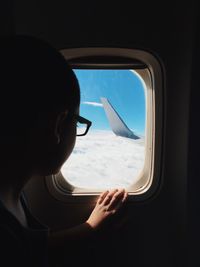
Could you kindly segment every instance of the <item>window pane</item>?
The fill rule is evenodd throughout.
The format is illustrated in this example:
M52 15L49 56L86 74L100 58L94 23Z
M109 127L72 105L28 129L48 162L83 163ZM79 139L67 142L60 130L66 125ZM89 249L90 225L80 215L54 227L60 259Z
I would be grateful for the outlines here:
M72 154L62 168L63 175L68 182L77 187L105 189L105 188L122 187L128 187L138 180L138 177L144 166L145 152L145 116L146 112L145 95L145 87L144 83L137 73L132 70L74 70L78 78L81 90L81 98L80 115L91 121L92 125L87 135L76 139L76 145Z

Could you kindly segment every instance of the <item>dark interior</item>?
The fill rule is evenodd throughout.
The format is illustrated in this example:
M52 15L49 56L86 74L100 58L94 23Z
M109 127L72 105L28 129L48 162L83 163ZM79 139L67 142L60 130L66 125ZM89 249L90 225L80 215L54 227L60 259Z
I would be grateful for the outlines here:
M200 176L199 165L199 138L200 134L199 125L199 63L200 57L199 50L198 1L145 1L86 1L46 1L32 0L26 1L22 0L16 3L14 10L14 29L12 23L7 23L3 33L10 33L27 34L39 37L46 40L58 49L82 47L115 47L141 49L147 50L158 58L164 66L164 103L162 156L160 160L161 174L163 183L158 195L145 201L137 203L128 201L122 211L114 218L114 222L107 225L93 237L83 241L68 242L64 247L55 249L51 254L51 266L105 266L170 267L196 267L200 266L199 254L200 226L200 206L199 197L200 193L199 180ZM44 178L34 179L27 187L26 194L33 212L41 221L54 229L61 229L75 225L84 221L91 212L93 204L77 203L62 203L53 198L48 192Z

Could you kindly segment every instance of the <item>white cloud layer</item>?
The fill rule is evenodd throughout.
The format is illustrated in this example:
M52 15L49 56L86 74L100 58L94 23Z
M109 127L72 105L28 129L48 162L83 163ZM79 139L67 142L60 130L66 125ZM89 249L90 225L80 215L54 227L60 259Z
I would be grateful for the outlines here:
M103 107L103 104L96 102L90 102L84 101L86 102L82 102L82 104L91 105L92 106L99 107Z
M89 188L96 188L101 189L117 187L127 187L137 181L138 174L142 169L144 164L145 152L144 139L134 140L117 136L116 136L110 131L91 131L86 137L78 137L77 139L75 148L72 154L62 168L62 172L65 179L73 185L78 187Z

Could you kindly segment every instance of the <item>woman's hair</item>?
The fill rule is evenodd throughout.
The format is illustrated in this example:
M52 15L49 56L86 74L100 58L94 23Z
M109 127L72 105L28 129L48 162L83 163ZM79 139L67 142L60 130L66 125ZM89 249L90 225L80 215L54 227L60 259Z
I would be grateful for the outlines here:
M7 134L12 130L14 134L21 130L26 129L39 116L43 114L50 115L53 113L68 110L73 113L80 103L80 92L77 79L73 71L67 63L61 53L44 41L31 36L17 36L13 37L9 37L1 38L0 43L0 123L1 127L0 136Z

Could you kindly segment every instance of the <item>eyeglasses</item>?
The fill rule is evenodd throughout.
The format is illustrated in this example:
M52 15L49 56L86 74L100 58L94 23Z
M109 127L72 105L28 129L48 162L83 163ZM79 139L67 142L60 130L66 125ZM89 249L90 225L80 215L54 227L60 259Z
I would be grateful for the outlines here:
M76 115L77 125L77 132L76 136L85 136L89 130L90 126L91 128L92 122L78 115Z

